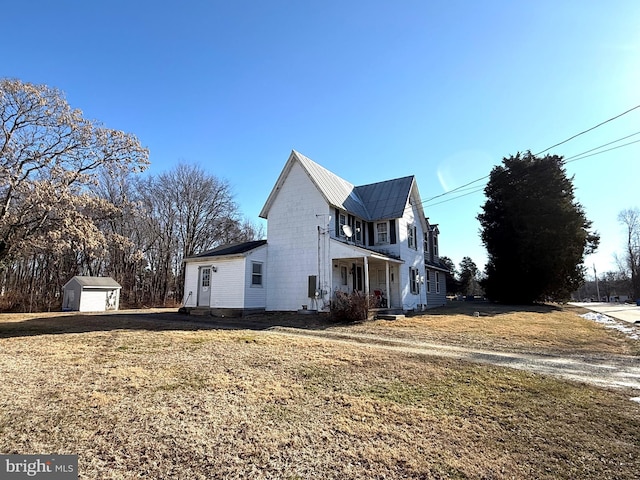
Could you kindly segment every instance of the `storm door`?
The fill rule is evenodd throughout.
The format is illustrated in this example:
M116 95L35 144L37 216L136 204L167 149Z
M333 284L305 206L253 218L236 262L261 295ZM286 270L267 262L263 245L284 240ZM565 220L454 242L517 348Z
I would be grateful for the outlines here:
M211 280L211 267L200 267L199 272L199 278L198 301L198 306L210 306Z

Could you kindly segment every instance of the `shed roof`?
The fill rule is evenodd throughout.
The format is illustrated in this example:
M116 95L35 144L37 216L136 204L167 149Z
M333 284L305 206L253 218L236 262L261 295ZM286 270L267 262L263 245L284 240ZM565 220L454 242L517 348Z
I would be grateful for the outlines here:
M214 257L230 255L238 255L246 253L266 244L268 240L254 240L256 241L251 241L227 245L220 246L208 251L188 257L186 259L193 259L209 257Z
M116 282L113 278L109 277L85 276L78 276L73 277L65 286L72 282L76 282L84 288L122 288L120 284Z

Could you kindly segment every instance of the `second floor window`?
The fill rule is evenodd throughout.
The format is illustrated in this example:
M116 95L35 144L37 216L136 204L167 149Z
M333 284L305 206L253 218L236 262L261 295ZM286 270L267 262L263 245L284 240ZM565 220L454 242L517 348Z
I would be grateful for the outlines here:
M339 214L339 233L338 231L339 236L344 238L345 236L345 234L343 228L345 224L346 226L346 217L343 213Z
M413 249L417 249L417 243L416 238L417 230L416 226L412 225L407 225L407 229L408 247Z
M379 222L377 223L376 224L376 243L379 244L388 243L388 226L387 222Z
M436 234L434 232L433 237L433 253L434 257L438 257L438 238Z

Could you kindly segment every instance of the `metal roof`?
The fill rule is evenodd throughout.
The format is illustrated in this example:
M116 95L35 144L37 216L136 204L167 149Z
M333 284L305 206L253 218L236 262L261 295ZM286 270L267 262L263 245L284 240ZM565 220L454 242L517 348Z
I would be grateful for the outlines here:
M65 286L74 281L75 281L83 287L90 288L123 288L113 278L109 277L83 276L74 276Z
M355 186L298 152L293 150L260 214L261 218L267 218L270 206L295 162L299 163L329 204L363 219L369 221L397 218L402 217L405 208L415 181L414 175L361 186Z
M352 213L366 220L370 216L364 203L356 192L356 187L352 184L326 169L300 153L294 151L300 163L307 172L310 178L330 204Z
M208 257L213 257L231 255L238 255L246 253L267 243L267 240L256 240L246 242L220 246L208 251L187 258L190 259L194 259Z
M365 220L377 220L397 218L402 217L409 197L414 180L413 176L399 178L357 187L356 191L359 196L367 207L370 216Z

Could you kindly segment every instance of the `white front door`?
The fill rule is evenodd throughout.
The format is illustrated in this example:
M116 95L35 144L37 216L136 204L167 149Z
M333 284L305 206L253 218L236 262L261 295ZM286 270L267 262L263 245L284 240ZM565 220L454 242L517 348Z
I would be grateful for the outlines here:
M210 307L211 283L211 267L200 267L199 272L199 278L198 301L198 306Z

